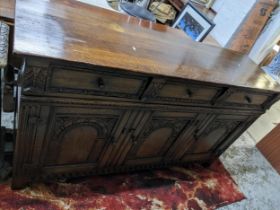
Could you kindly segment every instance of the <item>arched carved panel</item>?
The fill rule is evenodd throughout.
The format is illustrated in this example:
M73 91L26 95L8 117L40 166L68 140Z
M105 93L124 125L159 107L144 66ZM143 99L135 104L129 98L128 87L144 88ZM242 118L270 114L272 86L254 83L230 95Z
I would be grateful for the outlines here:
M104 116L100 115L86 116L81 115L77 116L76 115L70 116L60 116L58 115L55 119L53 133L51 134L46 157L44 161L45 165L61 165L65 164L88 163L96 163L98 160L107 140L110 138L112 131L118 120L117 116Z
M227 133L227 131L226 127L220 127L213 130L208 133L203 135L199 138L198 142L194 148L192 152L195 153L201 153L209 151L217 142L217 141Z
M167 142L172 133L172 128L168 127L166 128L161 128L152 132L146 139L140 147L137 152L136 156L139 157L147 157L156 156L158 153Z
M170 116L171 117L154 117L146 124L141 133L137 138L128 155L126 159L134 160L143 158L162 157L170 147L173 141L174 142L180 133L184 128L191 120L187 118L178 118Z
M85 125L87 126L83 126L73 127L66 132L64 134L61 140L59 154L57 160L57 164L66 164L86 162L90 154L92 148L96 143L98 135L98 132L96 128L91 126Z
M190 151L192 153L203 153L212 151L213 147L223 140L226 136L232 132L240 123L240 121L228 120L216 120L211 123L198 137L195 137L196 139L193 146Z

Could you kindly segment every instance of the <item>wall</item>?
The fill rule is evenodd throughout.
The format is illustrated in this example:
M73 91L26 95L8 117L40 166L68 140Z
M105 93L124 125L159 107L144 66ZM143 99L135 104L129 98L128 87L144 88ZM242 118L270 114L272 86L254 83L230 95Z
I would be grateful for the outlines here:
M280 38L280 6L273 12L273 15L269 21L254 45L249 55L249 56L256 64L260 64L262 61L268 54L272 49L277 42L279 42ZM280 0L279 3L280 4Z
M213 6L213 8L217 13L217 14L213 20L216 25L212 32L211 31L211 36L223 47L225 47L227 43L244 19L256 1L257 0L216 0Z
M271 50L276 43L280 40L280 5L274 12L274 14L257 40L249 55L249 56L255 63L259 64L264 58ZM276 125L280 123L280 101L272 106L270 110L269 110L263 115L248 129L248 133L255 139L256 143L262 140L264 136L270 132Z

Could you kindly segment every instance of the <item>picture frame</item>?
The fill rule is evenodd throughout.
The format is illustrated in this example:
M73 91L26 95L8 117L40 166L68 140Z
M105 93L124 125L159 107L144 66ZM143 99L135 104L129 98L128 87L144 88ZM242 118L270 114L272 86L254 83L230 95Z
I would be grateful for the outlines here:
M181 12L177 17L172 25L173 28L178 28L182 30L195 41L202 42L206 36L210 33L210 31L214 28L215 24L204 15L190 3L187 3L184 7Z

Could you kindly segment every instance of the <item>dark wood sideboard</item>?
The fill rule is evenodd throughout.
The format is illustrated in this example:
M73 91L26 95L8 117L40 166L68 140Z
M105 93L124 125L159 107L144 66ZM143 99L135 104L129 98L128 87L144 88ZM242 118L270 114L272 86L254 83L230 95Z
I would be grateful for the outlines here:
M20 105L18 116L19 120L15 152L12 188L21 188L32 181L121 172L149 169L193 162L209 163L221 154L268 108L279 98L280 87L245 56L232 51L194 42L188 39L181 31L70 0L66 1L54 0L47 1L25 0L17 0L14 43L14 54L22 58L23 63L19 81L21 88Z

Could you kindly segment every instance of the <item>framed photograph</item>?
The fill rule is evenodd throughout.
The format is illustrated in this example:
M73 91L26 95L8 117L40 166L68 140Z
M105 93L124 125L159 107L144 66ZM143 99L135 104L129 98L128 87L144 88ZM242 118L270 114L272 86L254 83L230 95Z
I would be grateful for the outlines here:
M188 3L187 3L172 25L173 28L178 28L182 30L189 36L194 40L197 41L201 42L213 28L216 25L211 21L195 8L192 4Z

